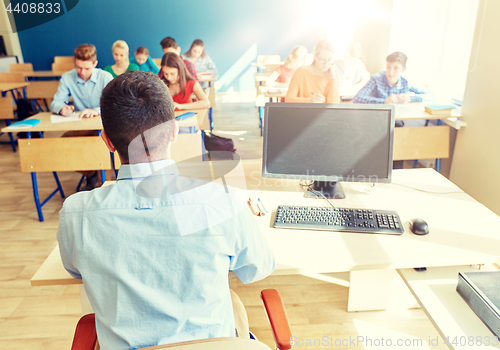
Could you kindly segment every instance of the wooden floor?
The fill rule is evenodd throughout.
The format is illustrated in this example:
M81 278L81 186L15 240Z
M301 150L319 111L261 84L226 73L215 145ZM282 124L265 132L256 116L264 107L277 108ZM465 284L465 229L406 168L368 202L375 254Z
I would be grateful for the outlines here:
M78 288L74 286L31 287L29 280L56 244L58 213L64 201L57 195L44 206L45 223L38 221L32 195L30 174L20 173L18 153L13 153L10 145L1 144L0 152L0 349L61 350L70 349L75 326L81 312ZM251 329L260 340L273 347L272 335L259 296L260 289L275 288L282 294L294 334L304 344L309 340L312 346L296 347L301 348L341 349L382 349L386 347L375 345L380 338L407 339L407 344L420 338L427 344L429 338L435 340L438 334L423 312L419 309L350 313L346 313L348 288L308 277L294 276L273 276L259 282L245 286L235 278L231 278L231 286L241 298L247 309ZM237 152L243 159L260 158L262 143L258 126L258 114L252 104L225 104L219 103L215 111L215 132L220 135L233 138ZM66 196L74 193L79 177L77 173L59 173ZM39 176L40 197L46 197L55 186L52 174L43 174ZM372 339L372 347L368 341L356 343L357 336L364 336ZM418 349L447 349L443 344L438 347L417 346ZM343 341L347 346L335 346L335 339L338 345ZM391 346L391 349L412 348ZM4 134L0 140L8 140ZM348 273L339 277L348 278Z

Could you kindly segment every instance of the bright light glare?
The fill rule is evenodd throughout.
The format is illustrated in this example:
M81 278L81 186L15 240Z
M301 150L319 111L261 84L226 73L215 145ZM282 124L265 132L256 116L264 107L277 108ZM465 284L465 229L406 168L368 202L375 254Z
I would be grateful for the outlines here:
M313 0L308 2L309 5L305 19L301 26L304 29L314 28L320 33L319 37L330 40L334 45L336 52L336 58L341 58L347 47L353 40L353 36L354 26L359 22L369 18L386 17L389 15L379 8L370 0L354 0L350 1L338 0Z

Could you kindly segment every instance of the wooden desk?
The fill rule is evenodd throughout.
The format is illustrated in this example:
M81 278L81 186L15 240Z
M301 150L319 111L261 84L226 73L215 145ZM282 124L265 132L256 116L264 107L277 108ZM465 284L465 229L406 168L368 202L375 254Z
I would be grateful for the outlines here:
M51 138L35 139L22 139L18 140L20 151L21 171L31 173L33 193L36 207L40 221L44 221L42 210L42 206L58 192L64 199L64 193L56 172L63 171L100 170L102 181L105 182L105 170L112 169L111 160L109 152L99 136L89 136L87 137ZM50 119L52 113L42 112L27 119L39 119L40 123L31 128L3 127L2 132L16 132L59 131L102 130L102 125L101 117L86 118L75 121L52 123ZM43 202L39 199L36 172L53 172L57 187ZM175 116L188 112L197 112L196 118L180 121L179 126L194 128L196 130L204 130L209 128L206 108L197 110L190 110L176 111ZM204 142L204 133L201 131L201 155L205 155ZM58 157L52 157L55 153Z
M207 93L210 103L210 107L208 112L208 116L210 128L210 132L212 132L213 128L213 110L216 106L216 101L215 86L214 82L216 81L217 77L218 76L214 76L211 74L204 74L203 73L199 74L198 78L200 82L208 82L208 89Z
M442 339L437 339L434 343L449 345L449 349L466 350L484 347L491 348L500 348L500 342L456 291L459 272L478 272L478 265L468 266L437 267L429 268L425 271L418 272L413 269L402 269L397 271L413 294L426 314L437 329ZM482 266L481 271L498 271L493 265ZM487 347L485 343L492 346Z
M62 71L42 70L44 71L40 71L20 72L27 78L59 78L66 72Z
M0 83L0 90L1 94L0 101L0 119L5 119L7 127L11 124L11 120L14 119L14 112L12 103L11 99L7 97L7 93L11 92L13 98L16 102L18 97L14 94L14 90L22 88L23 90L23 96L26 100L26 87L31 84L26 82L21 83ZM4 132L8 132L9 137L11 146L14 152L16 152L16 143L11 131L2 131L1 136Z
M275 209L279 204L326 206L326 201L305 198L297 180L265 179L261 178L261 160L248 160L236 165L238 161L196 162L188 174L180 169L182 175L196 174L197 169L208 165L213 169L226 166L234 169L223 177L227 184L236 188L242 199L260 198L269 212L265 217L254 217L275 254L276 266L275 274L301 274L328 279L323 273L351 271L351 279L349 290L349 310L384 309L388 296L384 294L379 298L373 298L375 285L383 285L389 281L382 279L372 279L360 280L360 276L377 276L403 268L465 265L500 262L500 217L479 203L433 169L407 169L393 171L393 184L379 184L371 189L367 185L358 183L343 183L347 198L333 201L338 207L398 210L405 232L400 236L375 234L341 233L337 232L276 229L269 227L275 216ZM75 283L61 265L53 264L54 257L43 264L32 280L33 285ZM418 236L409 231L408 221L417 217L425 218L430 227L430 235ZM197 177L210 180L210 172ZM426 193L418 190L431 191ZM216 179L220 184L222 179Z

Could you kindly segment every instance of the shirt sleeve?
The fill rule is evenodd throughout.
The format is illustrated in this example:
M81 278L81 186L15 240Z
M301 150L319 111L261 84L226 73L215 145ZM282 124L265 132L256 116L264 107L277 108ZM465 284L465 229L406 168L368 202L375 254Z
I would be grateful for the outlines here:
M190 61L186 60L185 63L188 70L194 78L198 81L199 81L198 77L197 76L195 66Z
M411 102L421 102L425 99L427 99L430 95L424 90L410 84L409 83L409 87L408 91L415 93L417 95L411 96Z
M60 114L59 113L64 106L65 105L69 103L70 91L66 81L66 77L63 75L60 80L60 82L56 93L51 104L51 111L56 114Z
M376 97L370 96L371 93L377 89L376 83L374 78L372 76L369 81L366 83L364 87L360 89L353 99L353 103L378 103L382 104L385 103L385 99Z
M274 271L275 265L275 261L274 256L267 242L250 211L244 206L241 211L237 214L237 219L235 227L236 231L235 255L230 257L230 270L234 271L241 281L246 284L263 279L268 276Z
M114 79L110 72L105 71L101 71L102 86L101 93L102 96L102 90ZM101 113L101 110L100 105L92 108L96 110L97 110L100 116ZM100 97L99 100L100 102Z
M208 70L213 76L217 76L218 75L218 71L217 68L212 60L210 56L206 55L208 56L205 56L207 60L207 66Z
M148 66L149 66L152 73L156 75L158 74L160 70L156 64L151 57L148 56L147 61Z
M71 256L72 256L69 243L68 242L68 234L67 227L65 219L64 208L59 212L59 222L57 234L57 239L59 244L59 248L62 262L64 267L73 278L81 280L82 276L81 275L77 268L73 265Z

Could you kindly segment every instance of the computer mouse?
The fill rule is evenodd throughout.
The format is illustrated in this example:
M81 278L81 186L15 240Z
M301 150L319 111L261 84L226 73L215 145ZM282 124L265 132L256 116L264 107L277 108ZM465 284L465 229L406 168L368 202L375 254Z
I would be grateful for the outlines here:
M429 233L429 228L427 222L422 219L418 218L416 219L410 220L410 229L414 234L421 235L425 235Z

